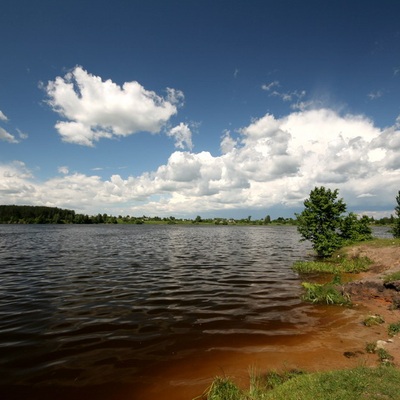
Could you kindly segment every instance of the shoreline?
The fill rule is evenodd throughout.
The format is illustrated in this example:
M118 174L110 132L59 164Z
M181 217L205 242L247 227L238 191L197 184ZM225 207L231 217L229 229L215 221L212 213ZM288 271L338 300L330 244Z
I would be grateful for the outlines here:
M245 345L224 353L216 349L205 353L200 352L194 356L190 367L179 363L172 363L156 373L154 379L157 385L150 383L137 394L141 399L148 400L162 396L179 400L193 399L202 394L212 382L216 376L229 377L240 387L248 387L250 371L261 373L270 370L279 371L298 369L310 372L318 372L343 369L352 369L362 365L370 367L378 366L380 362L377 354L371 354L366 351L366 345L371 342L381 341L384 347L394 358L392 362L396 367L400 367L400 338L388 336L388 324L400 321L400 309L390 309L392 296L397 296L399 292L384 288L382 276L400 270L400 246L398 241L394 246L376 247L370 243L356 244L345 250L349 256L367 256L373 262L367 272L355 275L353 280L345 285L345 290L349 291L353 302L352 307L324 305L309 305L318 317L319 324L313 327L311 332L295 335L280 342L266 340L265 345ZM385 324L367 327L363 324L364 318L377 313L384 318Z

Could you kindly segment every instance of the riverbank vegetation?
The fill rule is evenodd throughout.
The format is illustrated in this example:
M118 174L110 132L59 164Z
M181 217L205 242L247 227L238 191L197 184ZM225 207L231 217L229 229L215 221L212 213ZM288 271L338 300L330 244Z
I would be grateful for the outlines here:
M358 273L367 271L372 261L365 257L348 257L342 254L322 260L306 261L298 261L294 263L293 268L296 272L304 274L315 273L335 274L352 273Z
M334 400L375 399L399 399L398 384L400 377L400 370L393 367L389 364L382 363L380 367L374 368L360 367L352 369L313 373L306 373L299 371L290 371L281 373L271 372L264 375L251 376L249 389L239 388L233 381L226 377L219 377L215 379L209 389L198 399L217 400L321 400ZM389 355L381 354L383 359Z
M302 299L309 302L316 304L339 305L351 305L351 300L349 295L344 291L339 289L341 282L340 278L337 274L332 281L322 284L319 283L303 282L302 285L305 290Z
M5 224L171 224L188 224L223 225L296 225L296 219L280 217L273 219L268 215L264 218L255 220L250 216L241 219L227 218L203 218L198 215L194 219L186 218L177 218L173 216L165 217L151 216L132 216L128 215L124 216L112 216L105 213L93 215L79 214L72 210L62 209L55 207L16 205L0 205L0 223Z
M310 193L310 197L304 201L304 209L300 214L296 214L297 218L297 228L303 240L307 240L311 242L313 248L319 257L329 257L338 249L348 244L372 239L372 233L369 218L365 216L359 217L353 213L345 214L347 207L342 198L338 198L338 189L333 191L324 187L315 187Z
M268 214L264 218L258 219L254 219L250 216L243 218L223 218L219 217L209 218L204 218L198 215L194 218L179 218L172 216L164 217L143 215L139 216L122 215L114 216L105 213L101 214L91 215L77 213L73 210L63 209L56 207L17 205L0 205L0 224L166 224L170 225L179 224L214 225L248 225L252 226L275 225L275 226L284 225L297 226L297 218L292 218L278 217L274 219ZM369 218L368 220L370 225L393 227L397 220L392 216L379 219Z

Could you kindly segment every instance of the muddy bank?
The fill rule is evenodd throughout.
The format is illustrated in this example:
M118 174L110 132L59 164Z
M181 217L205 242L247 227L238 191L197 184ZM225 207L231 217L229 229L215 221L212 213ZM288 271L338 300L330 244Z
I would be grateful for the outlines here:
M358 275L354 281L346 284L344 290L350 295L354 309L364 310L370 315L379 315L384 318L385 324L362 328L371 334L369 342L380 340L385 348L394 358L394 364L400 367L400 337L390 337L388 334L388 324L400 322L400 281L396 281L385 284L384 281L385 276L400 271L400 247L393 242L393 244L383 247L376 246L372 244L363 244L351 247L346 253L350 256L368 257L373 263L368 271Z

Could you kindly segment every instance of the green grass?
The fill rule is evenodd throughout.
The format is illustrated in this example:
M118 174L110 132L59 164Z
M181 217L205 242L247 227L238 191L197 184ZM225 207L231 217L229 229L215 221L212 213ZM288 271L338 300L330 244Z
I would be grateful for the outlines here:
M366 344L366 349L365 347L366 352L371 354L375 354L377 349L377 343L375 342L370 342Z
M296 271L300 273L328 273L332 274L345 273L358 273L362 272L367 271L372 261L366 257L362 257L348 258L344 256L338 255L337 256L321 261L301 261L295 262L292 268Z
M394 336L400 333L400 322L396 322L398 323L391 323L388 328L388 333L390 336Z
M400 370L393 367L381 367L375 368L360 367L353 369L318 373L294 374L281 380L275 379L277 383L271 386L261 386L256 390L242 390L238 388L229 380L225 378L216 378L212 385L202 398L210 400L328 400L396 399L400 398L399 388L400 376Z
M379 315L371 315L364 319L363 324L368 327L372 327L371 326L383 324L385 321L383 317Z
M316 304L339 305L351 305L350 297L344 293L338 290L338 284L340 284L340 279L337 275L331 282L323 284L307 282L303 282L302 285L305 291L302 297L303 300Z
M216 377L210 387L203 395L195 398L194 400L198 399L217 400L237 400L246 399L245 394L242 390L237 387L229 378L225 377Z
M395 281L400 280L400 271L389 274L384 277L384 281L385 283Z
M400 246L400 238L377 238L363 242L363 244L366 244L367 246L381 248L379 247L383 247Z
M388 353L385 349L381 348L380 348L376 350L376 352L378 356L382 366L393 366L392 359L393 361L394 357Z

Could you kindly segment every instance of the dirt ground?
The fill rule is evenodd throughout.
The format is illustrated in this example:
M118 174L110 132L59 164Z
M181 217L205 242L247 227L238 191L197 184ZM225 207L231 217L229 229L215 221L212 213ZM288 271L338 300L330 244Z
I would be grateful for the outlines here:
M390 323L400 323L400 281L395 282L394 287L390 288L385 287L384 282L384 277L394 272L400 271L400 247L395 245L387 247L376 247L366 244L362 244L351 248L348 252L349 256L367 256L373 263L368 271L357 276L356 280L345 285L344 289L350 296L355 307L362 307L366 309L370 315L380 315L386 321L382 324L367 328L371 334L371 339L379 338L379 343L388 353L394 357L393 363L400 367L400 335L392 337L388 335L388 327ZM396 289L396 282L398 285Z

